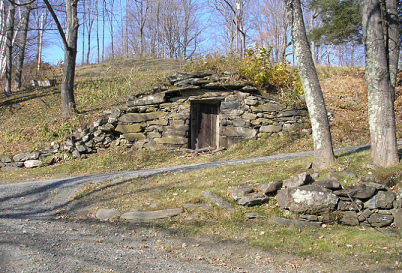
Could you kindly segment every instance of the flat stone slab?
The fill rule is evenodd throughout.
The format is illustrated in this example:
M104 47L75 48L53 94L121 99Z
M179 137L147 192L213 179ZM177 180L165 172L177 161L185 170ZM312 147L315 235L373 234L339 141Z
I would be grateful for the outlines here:
M170 217L176 216L182 213L182 209L180 208L176 208L174 209L158 210L154 211L134 212L129 212L122 215L121 216L122 219L138 222L146 222L154 220L162 219Z
M278 217L272 217L270 220L277 224L281 225L285 225L304 226L309 226L318 228L321 227L321 224L316 222L310 222L297 220L289 219Z
M222 208L231 213L235 211L236 210L232 207L231 207L230 203L226 201L219 196L215 194L210 191L206 191L202 192L203 197L207 199L209 201L215 204L219 207Z
M96 214L96 218L100 220L106 220L121 216L120 215L120 212L116 210L112 209L99 209Z

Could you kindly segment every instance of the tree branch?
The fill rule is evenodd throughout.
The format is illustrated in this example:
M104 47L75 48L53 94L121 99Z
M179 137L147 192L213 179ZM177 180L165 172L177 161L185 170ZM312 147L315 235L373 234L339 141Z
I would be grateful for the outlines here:
M26 3L20 4L22 3L17 3L11 0L9 0L7 1L14 5L19 7L26 6L27 6L33 3L35 0L32 0Z
M45 3L47 8L51 14L56 24L58 30L62 39L63 43L63 44L66 48L70 47L68 45L64 31L51 5L48 0L43 0Z

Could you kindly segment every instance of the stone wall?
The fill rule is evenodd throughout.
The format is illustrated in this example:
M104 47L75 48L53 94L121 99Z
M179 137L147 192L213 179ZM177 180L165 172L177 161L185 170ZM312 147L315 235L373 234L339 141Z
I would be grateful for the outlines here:
M275 197L279 207L284 211L292 213L295 217L302 221L315 222L322 224L329 223L329 224L338 223L351 226L364 225L376 227L383 227L392 225L396 227L402 227L402 191L395 195L390 188L383 184L377 183L379 178L373 175L362 176L358 184L351 186L343 187L335 175L326 178L314 179L307 173L300 174L282 181L275 181L259 186L255 189L249 186L244 186L232 188L230 190L232 198L240 205L247 206L259 205L268 201L270 197ZM350 172L342 171L341 176L348 176L352 175L357 178L357 175Z
M191 111L194 104L206 104L217 105L217 144L215 148L228 147L241 141L255 139L280 133L285 131L297 134L310 134L309 126L308 113L305 108L299 109L283 105L278 101L259 92L257 88L248 83L224 83L225 77L220 77L210 72L201 72L197 73L185 73L168 76L171 86L151 95L127 99L127 108L119 119L116 131L123 135L122 140L125 145L137 148L160 148L164 147L191 148L191 140L193 115Z

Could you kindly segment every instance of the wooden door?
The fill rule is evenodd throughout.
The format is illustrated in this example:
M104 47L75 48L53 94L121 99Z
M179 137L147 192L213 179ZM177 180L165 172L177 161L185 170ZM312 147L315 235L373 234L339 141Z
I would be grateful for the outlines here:
M190 149L199 149L208 147L217 148L218 144L218 125L219 103L191 103L191 138Z

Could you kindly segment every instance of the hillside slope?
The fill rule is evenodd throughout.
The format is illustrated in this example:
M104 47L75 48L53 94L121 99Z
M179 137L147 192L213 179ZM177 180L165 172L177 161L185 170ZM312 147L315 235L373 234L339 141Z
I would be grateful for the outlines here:
M85 124L89 124L99 118L106 115L116 107L123 107L127 96L142 93L151 87L166 82L166 75L179 71L181 66L178 61L166 60L131 61L133 60L104 64L77 67L76 88L76 100L79 112L68 124L61 119L59 86L48 88L37 88L27 87L20 91L14 92L9 98L0 93L0 155L7 155L25 151L30 151L48 146L51 141L58 141L67 133ZM369 136L367 114L367 97L364 78L364 71L354 68L329 68L323 67L318 69L324 95L328 110L335 119L331 122L331 130L335 147L365 144L369 143ZM398 138L402 138L402 87L398 86L395 106L396 112L397 134ZM59 78L61 68L51 68L48 74Z

